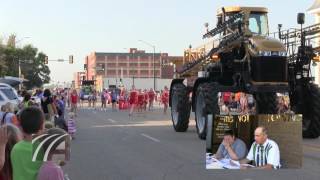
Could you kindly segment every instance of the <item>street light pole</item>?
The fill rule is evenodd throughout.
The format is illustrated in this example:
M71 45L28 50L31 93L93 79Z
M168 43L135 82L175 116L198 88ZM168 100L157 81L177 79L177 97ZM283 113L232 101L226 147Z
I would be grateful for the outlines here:
M124 49L128 51L129 51L129 62L127 64L127 69L126 67L127 71L127 78L131 79L129 78L131 78L130 74L133 73L132 76L132 84L130 85L135 86L135 84L134 80L135 76L134 77L135 73L135 69L134 71L135 68L131 66L131 62L133 62L134 54L136 52L134 52L127 48L122 48Z
M20 81L21 75L21 71L20 58L18 58L18 75ZM19 85L19 89L21 92L22 87L20 82Z
M130 61L130 58L129 60L129 64L130 67L129 66L129 74L130 76L130 72L132 68L131 67L130 69L131 66L130 65L130 63L133 61L134 57L134 53L133 55L134 52L130 52L131 56L131 62ZM132 83L135 88L135 80L134 82L135 76L135 72L136 72L135 70L132 76Z
M153 46L153 72L154 86L154 90L156 90L156 80L155 67L155 46Z
M21 77L21 60L19 56L18 58L18 74L19 80ZM21 40L15 41L15 45L25 39L30 38L31 37L22 37L24 38L19 39ZM22 86L21 87L21 82L19 85L19 90L21 90Z
M141 42L153 48L153 72L154 86L154 90L156 90L156 81L155 66L155 45L154 45L142 40L138 40Z
M22 40L30 38L31 37L24 37L20 39L16 41L15 40L15 45L16 45L22 41Z
M19 57L18 60L18 77L21 78L21 61ZM20 90L21 90L21 89L20 88Z

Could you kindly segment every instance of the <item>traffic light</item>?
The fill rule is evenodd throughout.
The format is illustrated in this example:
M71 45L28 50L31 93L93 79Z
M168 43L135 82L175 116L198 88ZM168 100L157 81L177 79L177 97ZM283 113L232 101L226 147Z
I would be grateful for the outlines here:
M45 56L44 64L48 64L48 56Z
M73 55L70 55L69 58L69 64L73 64Z

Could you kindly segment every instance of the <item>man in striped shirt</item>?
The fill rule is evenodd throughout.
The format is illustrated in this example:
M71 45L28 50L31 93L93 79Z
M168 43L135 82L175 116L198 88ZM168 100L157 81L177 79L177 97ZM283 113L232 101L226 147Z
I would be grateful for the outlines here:
M276 169L280 168L280 152L277 143L270 139L268 139L267 129L265 127L261 126L262 127L257 127L254 134L255 138L255 142L252 145L248 154L246 158L240 161L241 164L245 164L251 162L249 161L253 161L253 165L260 169ZM246 168L243 165L242 168Z

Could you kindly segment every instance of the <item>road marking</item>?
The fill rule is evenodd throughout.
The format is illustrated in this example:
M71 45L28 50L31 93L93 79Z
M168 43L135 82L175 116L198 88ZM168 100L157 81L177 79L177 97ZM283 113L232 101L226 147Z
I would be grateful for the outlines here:
M151 140L156 142L160 142L161 141L157 139L150 136L146 134L142 133L141 135Z
M108 119L108 121L112 122L110 123L115 123L116 121L112 119Z

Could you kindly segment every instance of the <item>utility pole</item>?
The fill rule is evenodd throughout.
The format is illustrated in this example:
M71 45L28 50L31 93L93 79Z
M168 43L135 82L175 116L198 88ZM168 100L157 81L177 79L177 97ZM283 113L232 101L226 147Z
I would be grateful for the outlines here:
M21 78L21 60L19 56L18 59L18 78ZM14 37L14 45L15 47L16 45L17 44L23 40L26 39L31 38L29 37L24 37L19 40L16 40L15 38L17 37ZM19 90L23 89L22 88L21 82L19 85Z
M156 90L156 80L155 65L155 45L153 45L145 41L141 40L138 40L141 42L153 48L153 74L154 86L154 90Z

